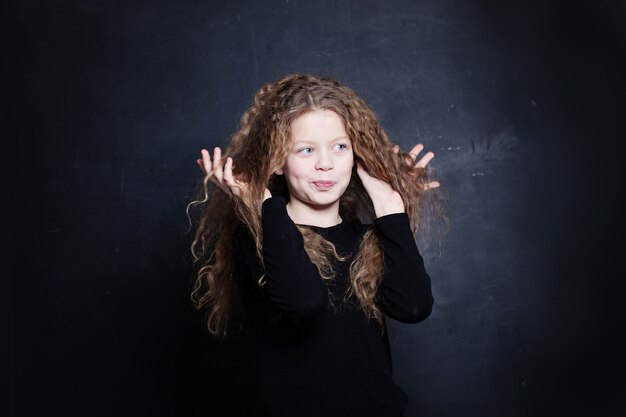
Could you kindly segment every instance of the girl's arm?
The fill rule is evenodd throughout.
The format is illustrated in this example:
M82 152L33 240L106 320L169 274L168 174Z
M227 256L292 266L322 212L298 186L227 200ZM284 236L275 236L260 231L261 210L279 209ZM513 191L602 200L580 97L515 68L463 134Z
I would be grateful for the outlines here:
M425 319L431 313L433 302L430 279L424 268L423 260L417 248L410 226L409 218L405 211L404 203L399 193L392 188L390 184L372 176L362 164L357 161L357 173L372 202L377 218L374 223L384 252L386 272L379 286L375 301L378 306L389 316L403 322L416 323ZM406 162L411 168L411 176L416 177L419 171L423 169L435 155L430 151L418 161L418 155L423 149L423 145L417 144L409 153ZM424 185L425 190L438 187L439 183L435 181ZM399 147L395 146L394 153L399 153Z
M407 323L417 323L428 317L432 310L433 300L431 288L431 280L424 267L424 263L411 232L408 215L404 213L396 213L377 218L374 223L383 250L385 262L385 272L378 289L375 300L378 307L387 315L399 321Z
M281 310L300 318L310 318L326 306L328 302L328 289L320 276L317 268L311 261L304 248L303 236L287 213L285 200L281 197L273 197L264 201L262 208L263 252L267 290L270 300Z
M328 290L317 269L308 256L304 249L303 237L287 213L285 200L281 197L273 197L266 187L261 211L263 258L265 268L266 292L270 300L280 310L299 319L309 319L328 304ZM220 147L215 147L213 159L205 149L201 151L202 159L196 160L204 173L220 188L229 195L248 203L250 198L249 185L233 175L233 161L230 157L222 164ZM252 254L248 253L245 257L249 275L255 276L255 282L260 268L255 263L256 256L254 250ZM234 254L241 253L242 247L234 249ZM238 264L237 270L247 269ZM239 244L238 239L240 235L235 238L235 244Z
M328 290L316 267L311 261L304 249L303 237L287 213L285 200L281 197L273 197L265 200L262 206L263 256L265 267L265 279L264 292L272 303L280 310L298 319L307 319L313 316L328 304ZM258 280L263 272L256 258L255 246L250 235L245 229L239 232L246 234L245 245L241 238L236 238L235 254L245 254L241 260L242 264L236 266L239 271L246 270L253 280L252 284L258 287Z

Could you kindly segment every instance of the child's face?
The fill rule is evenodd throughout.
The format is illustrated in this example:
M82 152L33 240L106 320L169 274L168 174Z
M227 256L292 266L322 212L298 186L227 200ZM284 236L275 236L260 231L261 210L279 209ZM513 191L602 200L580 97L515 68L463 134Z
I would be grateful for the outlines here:
M313 110L298 117L291 123L291 136L293 145L284 167L275 173L284 174L290 195L291 203L304 204L312 208L319 206L338 205L340 197L345 191L349 184L354 163L352 145L343 125L341 118L334 112L329 110Z

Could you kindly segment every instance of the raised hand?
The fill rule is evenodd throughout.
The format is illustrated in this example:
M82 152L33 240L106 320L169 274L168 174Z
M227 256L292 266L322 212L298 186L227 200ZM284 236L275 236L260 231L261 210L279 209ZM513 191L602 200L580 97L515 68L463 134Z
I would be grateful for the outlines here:
M389 183L374 177L370 175L360 162L357 161L357 171L362 183L372 202L376 216L379 217L390 214L405 212L405 209L403 201L399 193L393 189Z
M357 172L362 182L365 189L372 201L377 218L389 214L404 212L405 208L400 194L392 188L390 184L372 176L368 172L361 163L357 161ZM410 173L415 179L425 169L427 165L434 157L434 152L428 152L418 161L418 155L425 147L421 144L416 144L406 157L406 162L410 169ZM427 190L439 187L440 183L436 181L432 181L423 186L424 190ZM396 144L392 150L397 154L400 149Z
M245 200L249 199L249 189L248 184L233 175L233 162L232 158L228 157L223 165L222 160L221 149L218 147L214 148L213 161L207 149L200 150L202 158L196 161L203 173L209 176L209 179L228 195L234 196ZM266 187L264 195L264 200L271 197L270 191Z
M417 159L418 155L425 147L421 144L416 144L411 150L408 155L411 157L406 158L406 163L411 169L411 175L416 179L418 175L422 170L426 169L427 164L434 158L434 153L430 152L426 153L418 162ZM441 183L434 181L423 185L425 191L427 190L439 187ZM400 148L397 144L392 148L396 154L399 152Z

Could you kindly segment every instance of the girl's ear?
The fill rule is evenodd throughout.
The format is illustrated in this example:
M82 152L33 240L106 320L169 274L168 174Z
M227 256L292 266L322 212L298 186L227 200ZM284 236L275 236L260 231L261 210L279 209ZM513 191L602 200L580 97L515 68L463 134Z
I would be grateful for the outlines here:
M284 172L282 168L280 168L276 170L275 169L274 174L279 175L283 175Z

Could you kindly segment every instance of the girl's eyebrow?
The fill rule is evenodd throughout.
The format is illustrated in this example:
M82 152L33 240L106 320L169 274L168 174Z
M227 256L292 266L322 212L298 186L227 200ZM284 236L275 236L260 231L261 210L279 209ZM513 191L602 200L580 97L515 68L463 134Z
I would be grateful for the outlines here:
M314 139L310 139L312 140L296 140L293 142L294 144L303 143L311 143L318 142ZM348 139L349 141L349 137L346 135L329 140L332 142L342 139Z

